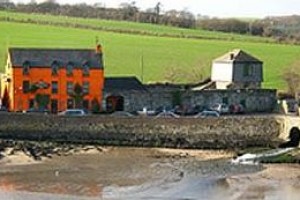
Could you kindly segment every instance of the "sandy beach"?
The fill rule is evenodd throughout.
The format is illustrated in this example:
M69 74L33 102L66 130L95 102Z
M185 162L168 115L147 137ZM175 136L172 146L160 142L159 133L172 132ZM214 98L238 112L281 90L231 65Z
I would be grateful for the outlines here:
M246 174L234 176L227 178L227 182L232 191L234 191L233 199L241 199L245 200L256 199L276 199L295 200L299 199L300 193L300 164L269 164L263 166L266 168L262 171L250 174Z
M39 161L35 161L29 156L20 152L14 152L14 155L10 155L9 148L6 152L7 155L0 160L0 192L0 200L4 195L14 195L27 196L25 200L34 199L39 199L40 195L45 194L52 195L50 199L60 200L70 195L67 199L90 199L99 198L107 200L148 199L195 199L216 200L221 198L225 200L264 199L275 200L279 199L298 200L300 188L300 165L277 164L258 166L248 166L232 165L229 161L234 154L228 151L165 149L125 148L107 147L103 148L89 146L82 148L71 149L67 154L55 155L51 158L44 158ZM20 197L13 200L24 200Z

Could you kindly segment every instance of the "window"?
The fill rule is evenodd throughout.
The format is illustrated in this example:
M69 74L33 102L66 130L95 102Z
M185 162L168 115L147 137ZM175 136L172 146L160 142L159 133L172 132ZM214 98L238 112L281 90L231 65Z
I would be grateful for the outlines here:
M89 82L85 82L87 81L83 82L83 93L85 94L89 94Z
M56 81L52 81L52 94L57 94L58 92L58 82Z
M84 65L83 63L83 73L82 71L83 75L84 76L89 76L90 72L89 70L90 68L88 63L87 61Z
M243 75L244 77L253 76L254 74L254 70L253 66L249 64L245 64L243 70Z
M69 62L66 67L67 72L67 76L72 76L73 74L73 70L74 66L73 63Z
M59 66L57 61L54 61L51 67L52 69L52 75L54 76L58 75L58 72Z
M56 99L51 99L51 112L53 113L57 113L58 111L58 100Z
M22 85L23 91L23 93L27 93L30 92L30 82L28 81L23 81L23 87Z
M23 75L29 75L30 66L30 62L29 61L25 61L23 65Z
M74 90L74 87L73 82L67 82L67 94L73 94Z

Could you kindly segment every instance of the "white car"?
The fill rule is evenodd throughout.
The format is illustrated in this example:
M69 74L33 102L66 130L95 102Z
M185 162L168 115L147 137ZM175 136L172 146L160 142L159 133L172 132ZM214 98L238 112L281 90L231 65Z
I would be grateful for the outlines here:
M59 113L58 115L69 116L84 116L88 114L85 110L81 109L68 109L64 111Z
M180 118L180 116L170 111L164 111L155 116L155 118Z
M228 114L230 111L229 106L226 104L222 103L218 103L213 105L209 108L212 110L219 112L221 114Z
M203 111L194 116L194 118L198 118L209 117L219 117L220 116L219 112L215 111Z

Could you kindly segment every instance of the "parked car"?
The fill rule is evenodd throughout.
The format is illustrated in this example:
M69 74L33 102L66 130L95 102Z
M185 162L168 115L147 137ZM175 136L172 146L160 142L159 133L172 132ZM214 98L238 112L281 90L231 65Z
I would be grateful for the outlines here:
M163 112L170 112L168 111L174 112L174 109L170 106L161 106L156 109L155 110L155 114L157 115Z
M180 118L180 116L171 111L164 111L162 112L158 114L157 114L155 118Z
M8 112L8 109L4 106L0 106L0 112Z
M193 107L191 106L176 106L174 109L174 113L178 115L185 116L191 116L196 114L204 110L204 107L198 105Z
M210 111L206 110L208 111L203 111L194 116L194 118L209 117L220 117L220 116L219 112L215 111Z
M88 112L83 109L68 109L64 111L59 113L58 115L67 116L83 116L88 115Z
M30 113L45 114L49 114L50 112L48 109L44 108L29 108L29 109L24 112L26 113Z
M148 110L145 106L142 111L137 111L137 114L141 116L154 116L155 115L155 111L153 110Z
M117 117L134 117L134 115L129 112L123 111L116 111L112 113L111 112L110 116Z
M229 110L231 114L240 114L244 113L245 110L243 105L239 104L233 104L229 106Z
M227 104L221 103L216 103L218 104L213 104L210 108L210 110L219 112L221 114L229 114L229 106Z

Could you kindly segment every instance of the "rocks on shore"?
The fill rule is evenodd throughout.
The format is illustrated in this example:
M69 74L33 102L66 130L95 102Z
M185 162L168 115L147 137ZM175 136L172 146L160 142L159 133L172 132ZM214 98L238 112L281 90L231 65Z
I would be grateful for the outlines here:
M40 161L46 158L52 158L53 155L60 156L65 156L83 153L98 153L106 151L103 147L88 145L72 144L68 144L48 142L42 142L24 141L4 140L0 140L0 161L8 158L13 157L19 156L19 159L23 159L35 161Z

